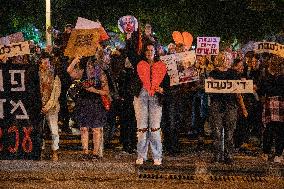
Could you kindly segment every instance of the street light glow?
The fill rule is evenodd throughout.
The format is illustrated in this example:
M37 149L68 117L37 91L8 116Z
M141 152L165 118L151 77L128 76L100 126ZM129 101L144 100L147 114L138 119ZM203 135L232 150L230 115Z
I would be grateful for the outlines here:
M52 44L51 41L52 40L51 37L51 30L50 32L51 24L51 9L50 0L46 0L46 43L47 45L51 45Z

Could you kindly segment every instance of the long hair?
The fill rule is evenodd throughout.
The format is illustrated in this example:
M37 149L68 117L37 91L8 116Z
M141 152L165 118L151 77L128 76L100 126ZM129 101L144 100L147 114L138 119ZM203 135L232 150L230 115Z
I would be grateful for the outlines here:
M151 45L154 46L155 51L154 60L156 62L160 60L160 57L156 50L155 45L153 42L148 42L144 44L145 49L144 47L142 50L141 55L142 59L146 61L147 59L145 55L145 54L147 50L147 46Z

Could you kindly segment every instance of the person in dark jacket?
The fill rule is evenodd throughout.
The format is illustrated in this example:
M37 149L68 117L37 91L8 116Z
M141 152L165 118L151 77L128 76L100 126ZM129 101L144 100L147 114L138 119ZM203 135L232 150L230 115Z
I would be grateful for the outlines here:
M265 129L263 135L263 159L267 161L271 155L271 150L273 142L273 139L275 139L275 153L274 162L279 163L283 162L283 155L282 155L284 147L284 126L283 128L284 116L283 112L284 106L284 96L283 98L284 90L284 69L283 58L277 57L275 55L269 63L268 68L268 74L265 79L262 83L261 88L262 94L265 98L265 100L262 115L262 119Z
M214 140L214 161L217 162L232 163L233 159L232 158L232 154L234 149L233 136L234 131L236 127L237 119L238 104L240 96L232 93L224 93L226 94L218 93L213 93L209 95L210 99L209 118L209 122L212 128ZM225 53L219 53L215 60L216 69L210 72L208 79L229 80L235 80L239 79L236 71L231 69L231 64L228 60L227 62Z

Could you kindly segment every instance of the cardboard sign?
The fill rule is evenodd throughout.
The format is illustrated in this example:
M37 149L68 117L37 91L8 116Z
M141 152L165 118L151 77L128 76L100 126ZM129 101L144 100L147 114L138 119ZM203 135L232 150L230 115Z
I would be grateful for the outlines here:
M98 46L99 40L98 29L74 29L71 34L70 38L68 42L67 47L65 50L64 55L69 57L84 56L91 56L95 55Z
M109 37L107 33L103 27L102 27L101 23L97 21L98 22L93 21L80 17L78 17L76 24L75 29L98 29L100 38L101 41L109 39Z
M78 17L76 24L75 29L90 29L99 28L101 27L101 23L100 22L96 22L80 17Z
M253 93L253 80L212 80L206 79L205 82L205 92L208 93Z
M24 41L26 42L14 43L7 45L0 45L0 57L3 57L4 55L8 57L11 57L21 55L30 54L29 42L28 41Z
M159 58L165 63L167 67L167 71L170 77L170 84L171 86L189 82L195 81L199 79L197 70L196 70L194 66L193 66L196 59L195 52L193 51L187 51L185 52L162 56Z
M277 55L281 57L284 57L284 45L274 42L257 42L255 43L254 44L254 49L253 49L255 53L265 53L263 52L271 53Z
M219 47L220 37L197 37L197 42L196 55L217 55L219 52Z
M38 71L38 65L24 64L0 64L0 159L39 159L41 150L41 131L40 122L41 100Z

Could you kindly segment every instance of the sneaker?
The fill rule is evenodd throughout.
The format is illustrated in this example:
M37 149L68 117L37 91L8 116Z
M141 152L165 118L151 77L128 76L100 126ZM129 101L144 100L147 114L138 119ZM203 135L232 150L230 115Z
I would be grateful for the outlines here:
M283 161L283 157L281 156L275 156L274 161L274 163L281 163Z
M161 159L154 159L154 165L158 166L162 164Z
M144 160L142 159L144 158L140 158L136 160L136 165L142 165Z

